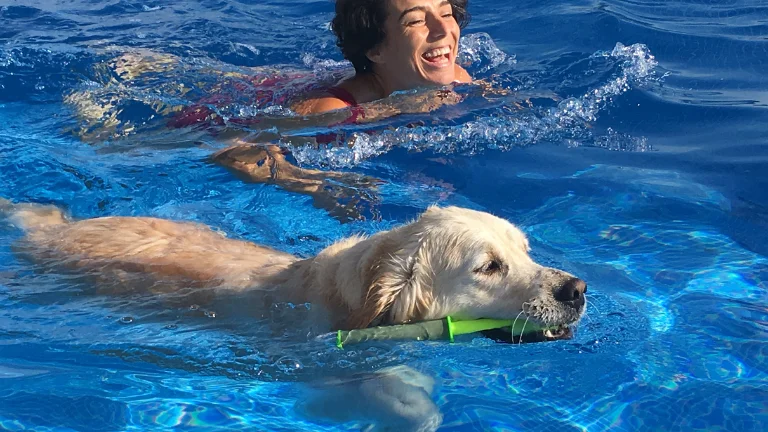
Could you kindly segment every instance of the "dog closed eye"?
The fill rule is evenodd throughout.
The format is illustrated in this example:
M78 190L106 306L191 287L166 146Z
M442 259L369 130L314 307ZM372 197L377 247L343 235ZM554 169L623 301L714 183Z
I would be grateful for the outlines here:
M500 260L495 258L490 260L485 263L480 267L475 270L475 273L479 273L487 275L495 274L504 271L505 267L504 263Z

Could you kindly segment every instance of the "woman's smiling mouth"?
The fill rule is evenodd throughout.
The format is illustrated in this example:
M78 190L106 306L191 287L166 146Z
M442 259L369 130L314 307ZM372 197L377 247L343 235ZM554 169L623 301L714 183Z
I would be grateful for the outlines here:
M443 64L448 64L450 61L451 47L446 46L431 49L422 54L422 58L429 63L436 66L443 66Z

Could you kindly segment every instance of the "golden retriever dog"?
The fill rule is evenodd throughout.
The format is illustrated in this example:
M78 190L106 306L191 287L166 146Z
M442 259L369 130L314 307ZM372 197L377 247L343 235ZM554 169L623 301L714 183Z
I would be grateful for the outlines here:
M578 321L585 310L587 283L564 271L539 265L530 258L528 241L522 231L508 221L483 212L454 207L431 207L413 222L368 237L358 236L343 239L325 248L316 256L305 259L245 241L232 239L199 223L173 221L148 217L104 217L74 221L53 205L17 204L1 200L0 211L11 223L27 232L17 247L36 261L118 279L133 274L140 274L158 281L176 281L181 287L200 286L228 291L271 290L280 301L310 304L325 311L330 326L334 329L348 329L442 318L449 315L460 319L483 318L507 319L521 317L546 326L569 325Z

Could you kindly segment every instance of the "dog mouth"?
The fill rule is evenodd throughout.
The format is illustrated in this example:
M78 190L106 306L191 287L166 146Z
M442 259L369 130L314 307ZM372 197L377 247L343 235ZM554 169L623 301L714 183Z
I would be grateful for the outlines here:
M543 342L572 339L574 333L572 328L568 325L563 324L561 325L526 333L522 335L514 335L507 329L497 329L482 331L483 335L498 342L510 343L515 344L528 343Z
M573 338L573 332L572 328L566 325L561 325L554 328L550 328L534 333L540 333L542 337L546 340L565 340Z
M541 327L549 329L549 333L544 336L549 337L562 338L562 329L567 329L579 322L583 315L586 307L585 303L578 305L563 304L562 302L552 302L545 298L543 299L536 299L523 304L523 311L527 319ZM542 333L546 332L545 329Z

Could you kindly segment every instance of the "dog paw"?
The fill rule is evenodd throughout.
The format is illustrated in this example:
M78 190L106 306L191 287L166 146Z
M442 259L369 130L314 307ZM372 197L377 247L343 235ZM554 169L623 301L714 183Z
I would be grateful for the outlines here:
M337 423L354 422L369 423L369 427L363 429L377 432L390 431L428 432L437 430L442 422L442 415L431 396L435 380L407 366L397 366L370 373L359 374L351 377L330 379L316 385L295 405L298 412L312 421Z

